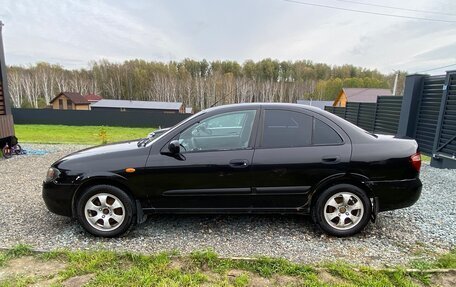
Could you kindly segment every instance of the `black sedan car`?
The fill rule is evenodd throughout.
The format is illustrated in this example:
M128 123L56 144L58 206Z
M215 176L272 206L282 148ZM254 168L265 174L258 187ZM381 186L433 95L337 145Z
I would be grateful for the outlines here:
M328 234L339 236L350 236L362 230L370 220L374 220L378 212L411 206L419 199L422 185L419 178L421 159L415 140L372 134L330 113L307 106L291 104L254 103L230 105L207 109L185 120L157 137L112 144L86 149L66 156L52 165L43 184L43 197L48 209L56 214L76 217L86 230L95 236L114 237L123 233L136 223L141 223L148 213L279 213L310 214L315 224Z

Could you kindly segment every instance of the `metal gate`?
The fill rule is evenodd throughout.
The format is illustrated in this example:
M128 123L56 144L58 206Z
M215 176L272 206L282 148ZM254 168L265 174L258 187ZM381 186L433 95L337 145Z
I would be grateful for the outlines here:
M446 164L449 166L456 166L456 71L447 73L445 80L445 83L443 87L443 95L440 106L436 134L433 146L433 157L437 160L443 159L443 161L448 160L452 160ZM438 162L436 162L437 166Z
M426 154L432 154L432 153L439 115L442 97L442 92L445 82L445 75L441 75L437 76L428 76L424 77L422 87L420 100L414 137L418 143L421 151Z

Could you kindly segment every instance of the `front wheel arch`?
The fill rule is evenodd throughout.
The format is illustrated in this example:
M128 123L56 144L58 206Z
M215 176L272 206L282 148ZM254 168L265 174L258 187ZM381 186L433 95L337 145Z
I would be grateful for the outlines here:
M120 188L111 185L103 184L89 186L76 200L76 217L85 230L95 236L106 237L117 237L122 235L128 231L134 225L135 219L135 205L128 194Z
M137 209L136 205L136 201L131 191L128 186L119 181L107 178L96 177L96 178L89 179L83 182L76 190L73 195L72 202L72 217L76 217L77 213L76 209L78 200L86 190L94 186L99 185L110 185L118 188L124 191L130 198L133 203L134 207L134 216L136 216Z

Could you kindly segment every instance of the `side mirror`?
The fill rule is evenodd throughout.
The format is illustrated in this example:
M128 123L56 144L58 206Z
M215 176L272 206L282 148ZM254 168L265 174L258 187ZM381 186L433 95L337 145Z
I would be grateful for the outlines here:
M180 145L179 140L174 140L170 142L168 146L169 151L173 154L177 154L180 153Z

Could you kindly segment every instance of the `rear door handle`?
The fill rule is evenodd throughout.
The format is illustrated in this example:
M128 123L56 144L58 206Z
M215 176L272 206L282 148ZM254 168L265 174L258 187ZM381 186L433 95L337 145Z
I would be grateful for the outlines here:
M322 163L327 164L335 164L340 162L340 156L325 156L323 157L322 158Z
M234 159L229 162L229 165L234 168L246 168L248 165L248 160L242 159Z

